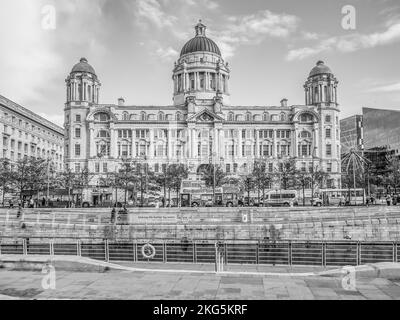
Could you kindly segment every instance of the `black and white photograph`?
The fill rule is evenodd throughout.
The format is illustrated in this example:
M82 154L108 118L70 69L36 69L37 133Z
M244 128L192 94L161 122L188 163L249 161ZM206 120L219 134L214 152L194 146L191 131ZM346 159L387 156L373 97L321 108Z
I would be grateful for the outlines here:
M143 319L228 317L241 319L252 312L251 302L339 300L400 300L400 91L400 1L394 0L12 0L0 0L0 288L0 301L108 300L150 302Z

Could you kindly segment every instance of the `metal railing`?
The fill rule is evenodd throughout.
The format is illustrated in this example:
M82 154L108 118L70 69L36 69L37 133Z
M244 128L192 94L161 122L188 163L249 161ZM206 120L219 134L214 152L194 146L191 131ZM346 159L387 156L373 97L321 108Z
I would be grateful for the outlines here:
M102 261L142 263L149 263L154 262L167 263L214 264L219 268L225 264L280 265L299 266L353 266L372 263L387 262L398 262L399 246L397 242L365 242L343 241L275 241L263 240L259 241L249 240L236 241L204 240L148 240L144 239L112 241L114 240L90 239L52 238L1 238L0 243L0 255L44 255L57 256L61 255L74 256L80 256Z

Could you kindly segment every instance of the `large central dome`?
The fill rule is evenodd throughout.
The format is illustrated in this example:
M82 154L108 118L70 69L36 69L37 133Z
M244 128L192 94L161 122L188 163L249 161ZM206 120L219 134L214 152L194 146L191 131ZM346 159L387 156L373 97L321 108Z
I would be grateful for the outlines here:
M195 28L196 32L196 36L185 44L181 52L181 57L184 55L197 52L207 52L216 54L221 56L221 52L216 43L212 40L206 37L205 33L206 29L206 26L200 22Z

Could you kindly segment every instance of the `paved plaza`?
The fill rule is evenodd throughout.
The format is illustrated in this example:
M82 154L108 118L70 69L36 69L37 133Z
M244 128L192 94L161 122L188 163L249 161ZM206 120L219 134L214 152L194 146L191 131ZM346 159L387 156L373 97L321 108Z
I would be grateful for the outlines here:
M143 268L141 271L110 270L106 272L82 272L56 271L56 289L43 289L42 282L45 275L38 271L10 271L4 269L0 271L0 299L68 299L89 300L93 299L178 300L201 300L205 299L216 300L311 300L337 300L400 299L400 280L390 280L382 278L357 278L354 291L343 289L343 276L334 276L330 277L314 275L322 269L305 267L292 269L286 267L276 267L248 270L256 272L246 275L241 273L220 275L212 273L211 266L203 266L192 272L189 265L176 272L172 270L175 266L168 266L170 272L157 271L161 266L146 270L149 266L138 265L133 267ZM241 272L245 268L237 266L235 272ZM260 271L265 272L270 271L270 275L255 273Z

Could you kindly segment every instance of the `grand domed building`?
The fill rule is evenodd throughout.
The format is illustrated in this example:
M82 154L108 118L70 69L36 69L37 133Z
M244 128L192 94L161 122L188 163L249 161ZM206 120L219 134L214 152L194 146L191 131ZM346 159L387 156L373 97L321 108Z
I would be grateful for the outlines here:
M229 99L230 66L224 60L217 44L207 36L205 25L200 22L195 28L195 37L184 44L179 58L175 63L172 76L174 86L173 105L163 106L129 106L121 97L116 104L100 104L99 99L101 84L95 70L84 57L75 65L66 80L67 92L67 101L65 105L65 133L66 166L75 171L81 171L85 168L97 174L93 186L99 185L100 177L108 172L115 171L123 159L134 159L146 163L156 172L161 172L167 164L184 163L189 167L192 179L196 179L200 167L212 163L221 166L226 173L234 175L244 175L250 172L257 161L265 162L270 172L279 172L285 160L294 158L299 169L304 171L322 169L330 174L325 187L340 187L340 140L339 107L337 99L337 80L332 71L323 61L319 61L311 71L304 85L305 105L289 105L285 98L276 106L231 106ZM92 188L86 196L93 202L112 199L112 190Z

